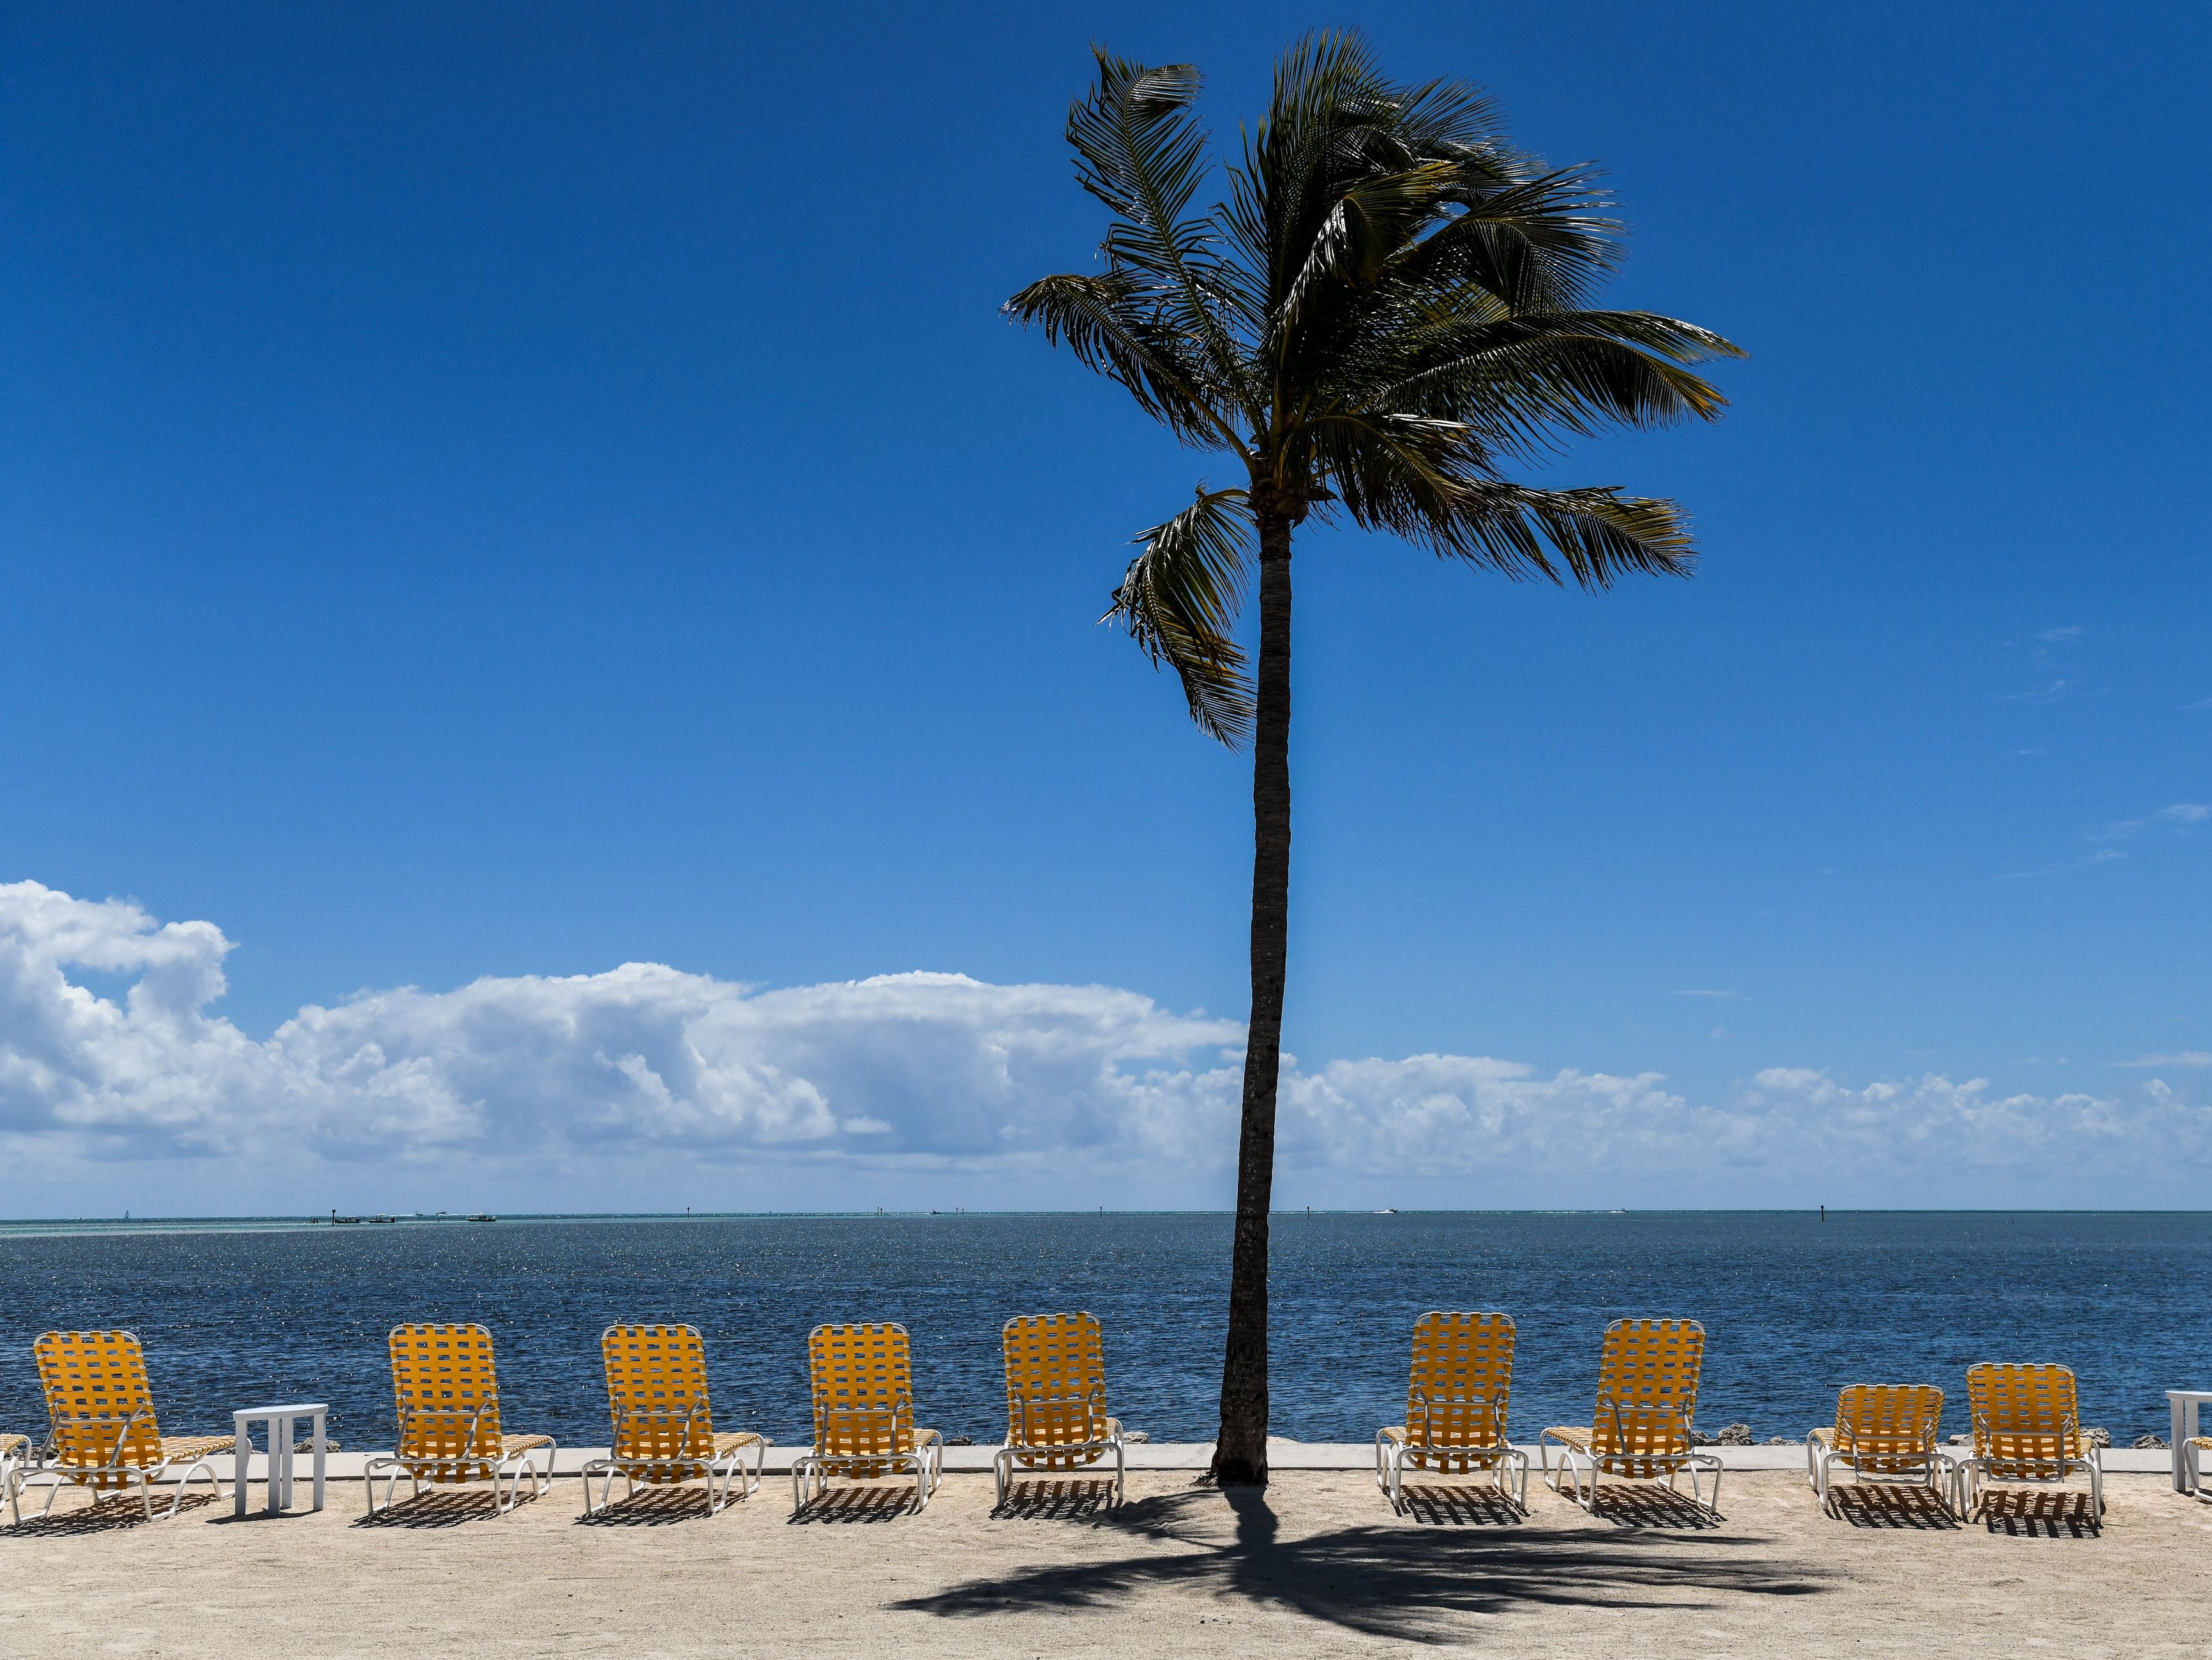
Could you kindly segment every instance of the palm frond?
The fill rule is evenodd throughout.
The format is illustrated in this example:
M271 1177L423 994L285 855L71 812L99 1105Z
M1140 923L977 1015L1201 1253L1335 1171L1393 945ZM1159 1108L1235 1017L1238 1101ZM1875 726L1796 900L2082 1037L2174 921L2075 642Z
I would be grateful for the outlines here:
M1404 353L1398 363L1378 361L1375 368L1389 378L1366 392L1378 405L1466 422L1481 431L1494 447L1525 455L1547 446L1553 431L1589 436L1607 423L1648 428L1691 418L1717 420L1728 402L1716 386L1681 365L1744 354L1721 336L1677 320L1628 312L1501 317L1474 325L1401 329L1389 343Z
M1340 193L1321 223L1271 325L1272 356L1280 356L1310 315L1319 297L1370 286L1382 274L1388 261L1413 239L1448 186L1454 169L1446 162L1431 162L1399 172L1374 174L1355 181Z
M1209 491L1200 485L1190 508L1134 538L1144 549L1130 564L1102 622L1120 623L1157 666L1164 661L1178 674L1194 722L1231 749L1243 746L1250 733L1255 702L1243 655L1229 635L1245 597L1251 520L1243 489Z
M1254 692L1232 635L1258 526L1252 498L1273 514L1336 515L1505 575L1604 588L1626 572L1686 573L1693 555L1687 520L1676 504L1607 487L1547 489L1505 477L1503 470L1607 428L1717 419L1728 401L1700 367L1743 352L1722 335L1672 317L1599 308L1593 297L1620 265L1625 230L1594 166L1553 167L1513 147L1495 100L1464 82L1391 82L1357 33L1315 33L1279 56L1264 118L1248 129L1223 202L1200 212L1208 147L1194 114L1200 78L1188 65L1148 68L1099 51L1096 83L1072 108L1067 131L1083 185L1111 214L1098 276L1046 277L1008 301L1007 314L1041 325L1188 442L1236 453L1256 492L1200 490L1190 508L1146 532L1108 612L1155 661L1176 667L1194 721L1224 744L1241 744L1253 725Z
M1066 135L1077 156L1078 179L1115 216L1101 248L1112 271L1147 280L1150 298L1166 322L1202 350L1214 379L1235 396L1244 392L1243 358L1220 312L1237 309L1240 295L1214 250L1219 234L1212 215L1190 213L1191 200L1210 169L1205 132L1190 111L1202 82L1196 69L1186 64L1147 67L1093 47L1098 76L1091 94L1072 105Z
M1170 427L1186 442L1235 447L1236 432L1216 402L1221 395L1182 335L1159 323L1156 313L1145 307L1128 277L1112 274L1061 274L1042 278L1011 297L1001 308L1004 314L1027 325L1042 326L1049 344L1066 343L1085 365L1124 386L1145 411Z
M1695 558L1686 519L1675 504L1662 499L1634 497L1613 486L1545 489L1493 478L1458 479L1444 495L1444 510L1438 513L1424 502L1413 512L1402 511L1392 498L1370 496L1370 521L1433 550L1516 578L1540 577L1558 583L1564 581L1554 552L1578 587L1604 590L1624 573L1686 575Z
M1623 225L1611 215L1612 198L1598 186L1594 168L1571 167L1528 177L1497 179L1491 161L1462 163L1454 213L1404 257L1404 274L1409 281L1445 284L1473 283L1516 311L1577 310L1619 266Z

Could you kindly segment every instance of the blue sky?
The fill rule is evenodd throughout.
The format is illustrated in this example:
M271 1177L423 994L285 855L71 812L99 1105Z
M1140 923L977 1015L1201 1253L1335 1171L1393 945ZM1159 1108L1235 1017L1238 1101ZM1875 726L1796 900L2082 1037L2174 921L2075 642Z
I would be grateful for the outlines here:
M1484 82L1539 153L1607 163L1636 237L1612 299L1718 327L1754 354L1719 376L1735 406L1720 427L1578 446L1548 476L1680 497L1706 549L1699 575L1589 599L1477 577L1385 540L1320 532L1299 547L1291 1049L1304 1071L1430 1055L1657 1084L1686 1159L1706 1110L1755 1130L1790 1098L1882 1096L1894 1126L1943 1123L1931 1087L2034 1103L2041 1134L2125 1119L2106 1173L2054 1192L1998 1159L1933 1185L1844 1147L1832 1176L1751 1152L1733 1201L2195 1202L2212 1064L2212 599L2207 596L2203 70L2212 28L2201 8L1589 6L1528 9L869 8L15 8L0 33L0 881L141 910L85 910L122 939L186 922L220 930L222 988L177 1015L267 1047L304 1006L663 964L693 982L790 992L925 970L997 988L1112 988L1186 1023L1144 1064L1218 1073L1218 1021L1243 1015L1249 775L1188 727L1174 689L1095 621L1135 532L1224 468L1178 450L1106 385L999 319L997 302L1034 275L1087 265L1100 227L1058 137L1095 38L1136 58L1200 64L1218 131L1256 109L1272 54L1308 24L1357 22L1396 74ZM128 1021L47 1052L73 986L123 1013L145 952L88 951L31 895L0 943L0 1137L52 1163L72 1204L148 1207L176 1169L236 1145L251 1085L210 1073L201 1129L172 1135L150 1100L199 1049L118 1061ZM961 1108L923 1057L812 1086L837 1122L890 1123L901 1154L853 1153L858 1184L994 1202L1013 1179L969 1142L922 1133ZM295 1187L318 1201L408 1206L524 1186L521 1164L415 1126L302 1150ZM1101 1164L1080 1201L1226 1201L1222 1169L1172 1177L1173 1137ZM1362 1201L1391 1180L1322 1134L1289 1196ZM568 1130L544 1165L575 1201L595 1154ZM1515 1156L1573 1160L1577 1119Z

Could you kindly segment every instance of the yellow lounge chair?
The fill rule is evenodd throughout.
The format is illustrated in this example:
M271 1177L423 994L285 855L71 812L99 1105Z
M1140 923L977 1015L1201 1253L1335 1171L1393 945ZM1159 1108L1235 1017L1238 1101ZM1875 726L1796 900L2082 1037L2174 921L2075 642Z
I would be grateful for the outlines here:
M1601 1473L1632 1480L1665 1479L1671 1489L1678 1475L1688 1471L1698 1503L1717 1505L1722 1465L1717 1455L1695 1451L1691 1438L1705 1335L1700 1323L1688 1319L1641 1319L1613 1321L1605 1332L1593 1426L1547 1427L1539 1438L1546 1478L1556 1493L1563 1478L1571 1481L1573 1502L1593 1509ZM1712 1499L1704 1499L1699 1476L1710 1472L1714 1482ZM1549 1447L1555 1442L1562 1451L1559 1471L1551 1467ZM1588 1497L1584 1496L1582 1477L1588 1472Z
M817 1484L825 1493L831 1473L866 1480L897 1470L912 1470L916 1482L917 1510L925 1507L941 1475L943 1443L937 1431L915 1427L908 1338L903 1326L894 1323L819 1326L809 1335L809 1353L814 1438L812 1450L794 1460L792 1471L795 1512L809 1502Z
M131 1332L46 1332L33 1345L52 1426L46 1456L34 1473L52 1478L42 1521L64 1484L88 1487L98 1492L137 1488L147 1518L153 1517L150 1486L181 1462L185 1467L167 1515L176 1514L191 1477L204 1472L219 1499L224 1490L208 1458L234 1450L230 1435L175 1437L160 1434L139 1341Z
M611 1503L612 1481L617 1473L626 1480L626 1498L641 1481L655 1487L707 1479L710 1515L727 1505L733 1479L744 1498L758 1490L768 1440L755 1432L717 1432L712 1426L703 1348L699 1332L690 1325L617 1325L603 1332L602 1347L612 1424L611 1455L586 1463L583 1475L586 1516ZM592 1504L592 1481L596 1475L603 1482L599 1504ZM750 1472L744 1469L744 1454L753 1453Z
M18 1496L23 1483L23 1472L29 1461L30 1450L27 1438L15 1434L0 1435L0 1497L4 1497L9 1505L14 1523L20 1525L21 1520Z
M1487 1470L1499 1487L1525 1507L1528 1457L1507 1442L1506 1423L1516 1337L1515 1322L1504 1313L1430 1311L1419 1317L1413 1327L1406 1424L1379 1429L1375 1441L1376 1479L1396 1510L1401 1510L1405 1467L1457 1475Z
M1125 1458L1121 1425L1107 1414L1100 1323L1087 1311L1016 1317L1002 1328L1008 1416L1007 1437L994 1460L997 1505L1004 1505L1016 1462L1026 1469L1063 1472L1092 1465L1110 1451L1115 1460L1114 1503L1121 1503L1124 1493Z
M2052 1485L2062 1483L2076 1469L2089 1474L2095 1512L2103 1515L2101 1456L2081 1426L2074 1374L2065 1366L2046 1364L1983 1364L1969 1368L1967 1377L1972 1438L1972 1456L1954 1464L1955 1503L1960 1515L1970 1515L1984 1480Z
M398 1444L393 1454L373 1456L364 1464L364 1483L371 1516L378 1511L374 1484L380 1475L386 1479L385 1508L391 1507L399 1475L409 1476L411 1494L419 1495L422 1485L490 1481L499 1512L511 1511L519 1500L520 1481L527 1472L536 1497L550 1487L556 1443L549 1436L507 1434L502 1431L492 1342L487 1329L474 1324L402 1324L391 1329L389 1349L398 1417ZM498 1481L504 1476L508 1483L506 1499L498 1501Z
M1945 1393L1929 1385L1853 1385L1840 1390L1833 1428L1814 1426L1806 1438L1808 1480L1826 1506L1834 1467L1839 1464L1851 1470L1858 1480L1909 1481L1936 1489L1946 1500L1954 1481L1951 1458L1938 1445Z

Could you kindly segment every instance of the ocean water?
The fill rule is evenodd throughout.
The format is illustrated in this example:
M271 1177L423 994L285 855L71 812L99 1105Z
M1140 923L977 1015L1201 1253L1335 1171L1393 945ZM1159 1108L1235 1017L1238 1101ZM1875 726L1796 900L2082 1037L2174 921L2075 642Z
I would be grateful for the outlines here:
M1006 1427L999 1328L1014 1314L1083 1307L1103 1322L1111 1409L1157 1440L1206 1440L1214 1430L1230 1237L1224 1214L1081 1214L512 1219L350 1227L139 1224L97 1229L0 1223L0 1430L40 1431L46 1421L30 1344L44 1329L131 1328L143 1339L166 1432L223 1432L233 1408L275 1401L329 1400L334 1435L350 1450L391 1444L393 1416L384 1335L402 1321L480 1322L495 1335L506 1426L603 1445L609 1430L597 1340L614 1321L690 1323L705 1335L715 1422L802 1443L810 1432L804 1338L823 1321L896 1319L912 1334L919 1420L949 1435L994 1443ZM1617 1316L1691 1316L1708 1332L1698 1426L1747 1421L1759 1439L1832 1420L1837 1387L1852 1381L1936 1382L1948 1392L1945 1432L1966 1428L1964 1370L1978 1359L2057 1360L2076 1371L2086 1421L2110 1427L2117 1444L2166 1427L2164 1389L2212 1386L2211 1214L2201 1213L1416 1213L1279 1215L1273 1228L1272 1395L1275 1430L1307 1440L1361 1441L1403 1414L1410 1323L1428 1308L1505 1310L1519 1328L1510 1423L1516 1439L1553 1422L1589 1422L1601 1330Z

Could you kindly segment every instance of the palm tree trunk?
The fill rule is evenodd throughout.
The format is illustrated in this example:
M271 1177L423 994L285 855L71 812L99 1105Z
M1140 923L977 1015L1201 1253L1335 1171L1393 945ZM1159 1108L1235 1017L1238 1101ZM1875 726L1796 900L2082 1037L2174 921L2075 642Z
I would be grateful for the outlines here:
M1268 1371L1267 1352L1268 1243L1280 1042L1285 974L1291 820L1288 739L1291 711L1291 517L1255 499L1260 547L1260 641L1254 776L1255 848L1250 942L1251 1007L1244 1073L1228 1328L1213 1475L1224 1485L1264 1485L1267 1482Z

